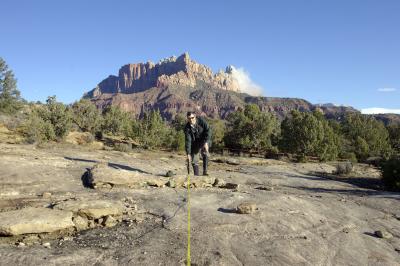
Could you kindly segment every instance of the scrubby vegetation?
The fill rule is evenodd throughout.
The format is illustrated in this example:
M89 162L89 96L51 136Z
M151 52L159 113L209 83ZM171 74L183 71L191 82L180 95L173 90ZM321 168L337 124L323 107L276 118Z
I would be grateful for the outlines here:
M400 158L398 157L394 157L390 159L383 163L382 170L382 176L386 189L394 191L400 191Z
M350 162L340 162L342 163L338 163L336 167L336 171L335 174L340 175L347 175L351 173L353 169L353 164Z
M279 123L276 117L270 113L261 112L258 106L254 104L246 105L244 109L241 109L228 115L227 120L227 131L224 140L227 147L231 148L240 149L263 150L272 149L275 143L274 142L279 133Z
M298 111L292 111L291 116L286 118L281 125L281 137L279 143L279 147L281 151L292 153L299 155L300 160L304 160L307 156L314 156L318 157L323 161L332 160L336 159L339 153L339 137L333 129L320 113L317 112L313 113L302 113Z
M359 161L364 161L369 157L379 156L384 158L388 158L392 152L389 136L389 133L382 122L378 121L373 117L357 113L346 114L344 121L341 126L341 131L344 138L345 139L343 147L344 151L350 153L354 153Z

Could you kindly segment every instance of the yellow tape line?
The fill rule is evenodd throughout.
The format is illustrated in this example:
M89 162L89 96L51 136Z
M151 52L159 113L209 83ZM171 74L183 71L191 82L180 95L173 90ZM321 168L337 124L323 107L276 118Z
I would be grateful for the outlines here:
M187 191L188 195L187 197L188 219L188 228L187 226L188 231L187 248L187 266L191 266L191 262L190 247L190 211L190 175L188 175Z

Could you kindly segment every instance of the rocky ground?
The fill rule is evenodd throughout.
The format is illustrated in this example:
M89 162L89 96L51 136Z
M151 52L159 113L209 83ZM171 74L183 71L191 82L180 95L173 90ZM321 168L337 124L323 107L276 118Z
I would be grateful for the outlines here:
M187 230L186 169L184 155L162 152L136 151L126 153L65 144L49 145L39 148L33 145L0 144L0 265L184 265L186 261ZM358 165L350 176L340 177L331 174L335 169L334 164L311 163L298 164L264 159L231 157L221 158L214 155L209 178L191 178L191 245L192 265L400 265L400 194L380 190L379 171L365 165ZM165 176L168 169L177 174L170 177Z

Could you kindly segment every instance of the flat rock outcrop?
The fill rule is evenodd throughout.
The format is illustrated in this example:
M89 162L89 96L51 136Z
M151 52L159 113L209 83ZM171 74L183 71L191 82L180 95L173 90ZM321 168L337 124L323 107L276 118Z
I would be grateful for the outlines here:
M23 209L4 212L0 212L0 235L7 236L11 236L24 234L41 233L49 233L70 228L74 226L72 219L72 212L63 210L55 210L47 208L39 208L29 207Z
M68 211L80 216L85 217L89 219L97 219L111 215L112 216L121 216L124 210L124 205L120 202L116 201L104 200L70 200L68 201L64 201L55 205L54 208L59 210Z
M161 187L167 183L168 179L164 177L152 175L141 171L132 170L118 169L111 167L106 164L100 164L102 163L96 165L87 171L86 176L86 181L89 186L96 189L101 188L124 187L134 188L138 188L146 186L152 186Z

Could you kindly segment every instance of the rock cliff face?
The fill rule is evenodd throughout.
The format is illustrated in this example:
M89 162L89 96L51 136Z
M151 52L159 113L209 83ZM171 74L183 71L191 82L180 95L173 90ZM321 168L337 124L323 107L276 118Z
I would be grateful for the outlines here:
M95 89L87 93L87 97L97 97L104 93L123 93L127 94L140 92L155 87L162 89L174 85L189 87L195 87L199 81L212 85L216 89L221 89L239 92L240 91L238 83L231 74L232 67L227 67L226 72L220 72L214 75L211 69L190 59L188 52L178 57L172 57L162 60L156 64L151 62L134 64L127 64L120 68L118 76L111 75L98 84Z
M238 81L233 74L234 68L230 65L225 70L214 74L211 69L190 59L189 55L186 53L178 57L172 57L162 60L156 64L151 62L125 65L119 71L118 76L110 76L98 84L95 88L83 96L89 98L101 109L110 104L115 105L138 116L149 110L158 109L166 119L172 119L176 114L188 111L195 111L202 115L214 118L225 118L228 114L249 103L257 104L261 110L274 113L281 119L294 109L304 111L311 111L319 107L327 116L348 111L357 111L348 107L333 107L315 106L302 99L288 98L254 97L242 92Z

